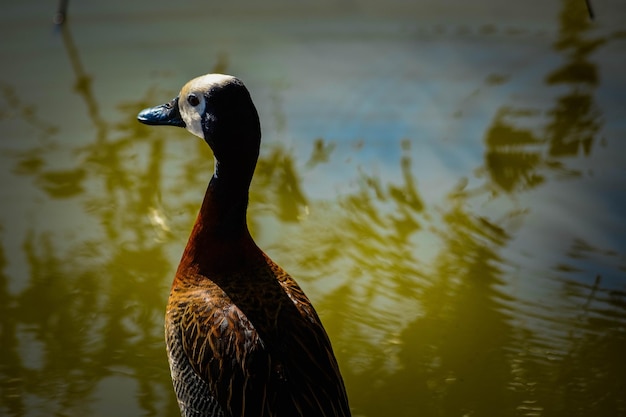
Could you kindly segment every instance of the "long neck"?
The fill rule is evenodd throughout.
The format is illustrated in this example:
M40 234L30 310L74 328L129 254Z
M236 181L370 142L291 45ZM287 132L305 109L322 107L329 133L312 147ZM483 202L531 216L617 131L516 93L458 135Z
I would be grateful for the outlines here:
M248 193L254 167L244 170L240 167L233 168L231 165L215 160L215 171L209 183L199 215L204 217L197 220L196 224L201 220L205 230L210 233L210 237L225 240L236 238L247 232L246 216L248 201Z
M216 162L216 168L207 188L202 205L193 228L179 266L179 274L187 275L190 273L204 275L227 272L244 267L259 260L262 254L251 238L247 227L246 216L248 200L248 191L254 168L254 164L248 165L248 169L242 169L241 165L237 166Z

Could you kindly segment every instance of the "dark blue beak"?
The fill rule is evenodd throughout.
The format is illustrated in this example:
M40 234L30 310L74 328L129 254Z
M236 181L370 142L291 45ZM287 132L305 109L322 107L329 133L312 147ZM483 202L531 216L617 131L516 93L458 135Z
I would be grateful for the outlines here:
M165 104L143 110L138 114L137 118L139 122L149 125L168 125L180 127L186 127L185 123L182 119L179 111L178 102L178 96L176 98Z

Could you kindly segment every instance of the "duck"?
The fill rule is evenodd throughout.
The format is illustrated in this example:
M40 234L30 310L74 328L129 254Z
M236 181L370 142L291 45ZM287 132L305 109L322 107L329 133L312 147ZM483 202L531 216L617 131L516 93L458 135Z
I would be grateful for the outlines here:
M246 219L250 186L260 151L261 129L258 113L247 88L239 78L222 74L205 74L186 83L175 98L164 104L142 110L136 118L143 124L181 127L204 140L212 150L215 166L172 283L165 315L165 334L166 348L174 390L182 417L346 417L351 415L345 385L328 335L313 305L293 278L257 246L248 228Z

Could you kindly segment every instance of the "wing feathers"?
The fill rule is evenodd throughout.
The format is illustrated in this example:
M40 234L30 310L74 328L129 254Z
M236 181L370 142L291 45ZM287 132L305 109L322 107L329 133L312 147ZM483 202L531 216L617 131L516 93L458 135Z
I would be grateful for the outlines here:
M254 282L246 282L247 276L230 277L228 281L212 280L210 285L186 288L185 302L179 303L179 313L182 347L194 369L209 388L207 395L216 399L227 416L237 417L328 416L342 417L350 415L345 390L329 340L315 311L302 291L290 277L273 263L261 271L255 271Z

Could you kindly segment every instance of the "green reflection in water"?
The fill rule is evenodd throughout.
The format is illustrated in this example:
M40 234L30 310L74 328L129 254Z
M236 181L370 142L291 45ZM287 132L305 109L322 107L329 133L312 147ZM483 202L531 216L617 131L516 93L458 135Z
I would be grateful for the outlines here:
M543 133L535 133L531 129L515 126L513 121L522 119L528 124L536 122L540 112L534 109L518 109L504 108L499 111L486 135L487 151L485 155L485 165L493 182L506 192L537 187L543 183L548 171L557 171L562 174L573 175L581 175L579 171L567 168L566 158L578 156L581 150L587 157L590 153L595 139L600 129L600 113L594 102L593 89L597 87L598 81L597 68L588 58L597 48L605 44L607 40L603 38L587 38L586 33L592 28L585 14L585 5L573 0L564 0L560 20L560 34L554 45L556 51L565 54L566 63L546 76L546 85L564 85L572 87L568 91L558 97L553 107L547 110L549 121Z
M560 34L553 48L566 59L562 66L546 74L546 86L563 88L547 109L504 107L496 111L484 136L486 184L471 190L463 178L440 206L424 198L413 172L416 141L410 138L394 145L402 149L399 180L386 182L370 172L360 171L353 180L357 187L327 202L308 198L301 179L306 172L323 168L336 154L336 143L320 139L312 145L311 155L302 162L280 143L264 147L252 188L250 218L252 230L263 237L274 225L280 237L269 240L268 249L306 287L321 314L335 346L356 415L373 416L494 416L624 415L626 323L626 292L604 286L604 273L624 276L624 254L596 247L579 238L568 243L567 263L559 263L537 277L521 277L550 294L550 304L510 292L518 266L506 252L527 211L515 204L495 217L475 208L499 193L513 197L556 181L577 180L586 174L571 163L594 154L601 123L593 92L600 82L591 54L608 40L590 38L584 3L564 0ZM95 225L89 233L69 236L30 228L20 245L28 266L25 277L8 275L7 248L0 247L0 413L12 416L41 415L177 415L162 339L163 309L175 263L198 206L212 163L206 146L181 132L146 128L133 120L137 110L159 101L164 91L148 91L143 98L119 105L125 119L110 125L103 117L67 26L62 36L77 80L76 86L95 128L95 141L70 151L81 161L63 169L51 167L49 152L60 146L59 129L43 121L36 108L22 100L9 85L3 85L2 94L9 111L39 134L40 145L15 155L14 174L34 180L34 184L52 201L76 201ZM600 274L581 260L598 259L611 266ZM228 71L228 55L217 56L217 71ZM119 405L106 401L121 397ZM17 291L13 281L23 284Z

